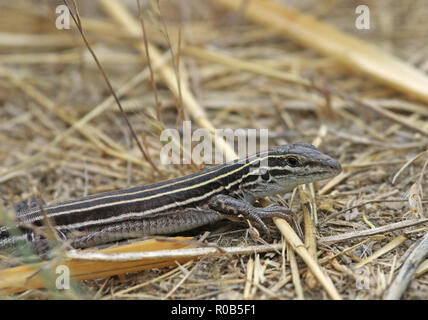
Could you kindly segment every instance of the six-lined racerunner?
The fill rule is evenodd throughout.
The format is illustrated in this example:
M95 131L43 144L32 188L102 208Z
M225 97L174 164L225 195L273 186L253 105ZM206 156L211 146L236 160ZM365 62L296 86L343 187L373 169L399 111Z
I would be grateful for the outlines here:
M341 165L331 157L322 153L313 146L306 143L297 143L277 146L245 158L229 162L218 166L206 168L196 173L154 184L98 194L71 201L46 206L40 202L35 201L31 204L21 202L15 205L17 227L20 231L19 234L11 232L10 227L0 226L0 251L14 251L21 243L28 243L38 254L48 249L48 240L36 231L45 228L46 216L54 227L60 239L69 241L74 248L83 248L125 239L131 234L146 235L159 235L176 233L192 229L225 218L235 220L240 217L258 223L264 231L268 230L262 219L272 217L286 218L291 212L288 208L274 205L263 208L252 206L258 198L290 191L298 185L333 177L341 171Z

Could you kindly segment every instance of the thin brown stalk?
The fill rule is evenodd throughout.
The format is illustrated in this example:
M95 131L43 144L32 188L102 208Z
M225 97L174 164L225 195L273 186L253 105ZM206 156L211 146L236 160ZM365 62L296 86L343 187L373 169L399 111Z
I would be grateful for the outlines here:
M160 176L164 176L153 162L151 158L140 142L126 114L124 111L119 99L116 94L106 74L95 53L92 49L84 33L83 28L81 24L80 16L78 10L75 0L72 0L75 12L75 15L66 1L68 0L63 0L64 4L69 8L70 15L75 23L84 42L87 48L91 54L107 85L119 108L132 135L137 144L140 151L145 159L151 166Z
M174 59L175 55L173 49L172 43L170 39L165 20L162 15L160 7L159 0L156 0L157 10L159 14L159 18L161 22L163 30L163 33L167 42L169 50L171 54L171 61L173 65L173 69L175 73L176 80L178 91L178 95L177 108L179 118L183 121L184 120L183 107L182 91L181 87L180 65L179 64L180 60L181 38L181 32L179 27L178 34L178 42L176 59Z
M428 222L428 218L423 218L421 219L415 219L411 220L403 221L372 229L362 231L352 232L342 234L333 236L325 237L318 239L318 244L338 242L358 238L371 236L401 229L421 224Z
M151 83L155 100L156 108L156 112L157 120L161 122L161 106L158 94L157 86L155 81L154 74L151 61L150 54L148 47L148 43L146 30L144 22L143 13L142 15L140 0L137 0L138 11L138 15L141 23L141 28L142 28L144 44L147 59L148 67L149 65Z

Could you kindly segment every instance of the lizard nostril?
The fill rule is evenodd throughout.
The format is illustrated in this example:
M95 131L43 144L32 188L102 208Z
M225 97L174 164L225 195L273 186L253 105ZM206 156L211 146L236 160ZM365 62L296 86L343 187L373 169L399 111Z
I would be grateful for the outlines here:
M335 170L340 171L342 170L342 168L339 162L333 159L330 161L329 162L330 169L331 168Z

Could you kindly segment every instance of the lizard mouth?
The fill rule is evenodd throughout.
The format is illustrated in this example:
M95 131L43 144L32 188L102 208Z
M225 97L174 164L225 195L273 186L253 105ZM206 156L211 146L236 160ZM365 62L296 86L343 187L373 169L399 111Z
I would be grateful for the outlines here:
M340 169L330 170L321 170L315 173L313 172L309 172L301 174L300 176L305 177L313 176L314 180L320 180L330 178L335 176L339 174L342 170L341 167Z

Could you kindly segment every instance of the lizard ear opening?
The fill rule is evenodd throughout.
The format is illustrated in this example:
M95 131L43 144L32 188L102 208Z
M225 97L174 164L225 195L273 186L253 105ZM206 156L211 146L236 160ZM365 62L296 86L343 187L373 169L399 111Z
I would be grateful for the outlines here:
M265 173L261 175L261 177L264 181L268 181L270 179L270 175L268 171L265 172Z

